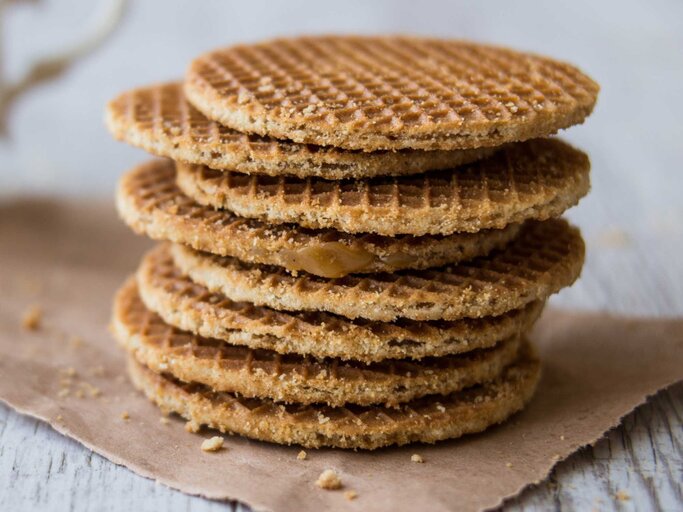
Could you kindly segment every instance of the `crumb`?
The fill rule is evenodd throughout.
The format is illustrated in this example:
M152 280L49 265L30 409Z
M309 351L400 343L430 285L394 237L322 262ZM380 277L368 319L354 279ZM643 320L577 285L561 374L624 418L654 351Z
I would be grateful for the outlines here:
M57 422L61 422L63 421L63 417L60 413L59 415L57 415L56 420Z
M506 465L507 468L512 468L513 466L514 465L510 462L507 462Z
M130 418L129 412L125 411L121 413L121 418L124 420L129 420Z
M200 424L194 421L187 421L184 426L185 430L188 432L195 433L199 431L200 429Z
M565 436L564 435L560 435L560 440L564 441L565 440Z
M201 449L206 452L214 452L220 450L223 446L224 438L219 436L215 436L208 439L204 440L201 445Z
M73 367L69 367L63 370L63 374L67 376L68 377L72 377L76 376L76 371Z
M619 490L615 495L615 497L617 500L622 502L630 500L630 496L627 492L623 490Z
M166 425L170 424L170 421L167 416L163 416L159 418L160 423Z
M342 488L342 483L340 479L334 470L330 469L325 469L320 475L315 483L319 488L327 490L336 490Z
M23 315L22 320L22 326L25 330L29 330L34 331L39 329L41 324L42 318L42 310L38 305L33 305L26 310Z
M552 456L552 460L557 461L561 459L561 455L560 454L556 454Z
M418 454L415 454L411 455L411 461L415 463L424 463L424 460L422 456Z
M83 345L83 341L81 337L79 336L74 336L69 339L69 345L72 349L76 349L82 346Z
M357 498L358 495L356 491L352 490L349 490L344 493L344 497L348 500L351 501Z
M77 398L84 398L85 394L83 390L82 389L78 389L75 394Z
M307 456L307 453L303 450L302 450L298 453L297 458L297 460L306 460Z
M97 397L101 396L102 392L100 389L94 386L89 386L88 389L89 389L89 393L91 397Z

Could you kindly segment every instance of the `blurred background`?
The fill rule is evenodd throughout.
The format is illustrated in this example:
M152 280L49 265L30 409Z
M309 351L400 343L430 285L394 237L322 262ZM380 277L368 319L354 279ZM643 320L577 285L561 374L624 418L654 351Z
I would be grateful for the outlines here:
M2 31L0 35L0 68L5 89L23 78L36 60L91 39L94 47L61 75L2 101L5 131L0 140L0 201L29 194L66 196L72 198L103 197L110 202L118 175L147 156L143 152L113 141L102 125L104 103L128 87L180 78L192 57L217 46L300 33L405 33L473 39L540 53L575 63L602 85L596 112L585 125L570 129L561 136L590 154L593 165L593 193L568 215L581 226L589 244L588 264L579 285L563 293L556 302L577 307L657 314L683 314L683 266L681 262L683 229L683 0L539 1L470 1L356 0L318 1L130 0L118 24L100 45L95 44L109 21L116 20L116 2L104 0L0 1Z

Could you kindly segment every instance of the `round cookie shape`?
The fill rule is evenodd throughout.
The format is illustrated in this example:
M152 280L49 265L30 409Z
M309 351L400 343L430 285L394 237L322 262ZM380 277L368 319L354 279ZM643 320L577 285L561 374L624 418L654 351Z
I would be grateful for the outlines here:
M177 413L195 425L206 425L224 432L242 435L253 439L282 444L295 444L310 448L330 447L371 450L387 446L421 442L431 443L482 431L505 420L520 410L531 400L540 376L540 363L527 346L516 361L504 370L499 379L444 396L432 395L401 404L398 408L377 406L359 406L351 405L336 407L321 405L282 404L266 399L245 398L229 393L213 391L197 383L186 384L169 376L155 373L129 356L128 371L133 384L164 411Z
M332 406L341 406L347 403L362 405L382 404L389 407L430 394L448 394L464 388L495 380L516 357L520 346L520 336L499 341L493 348L476 350L454 356L424 359L418 362L402 360L386 360L370 364L354 361L341 361L337 359L315 359L294 353L280 354L269 350L253 349L191 334L168 325L156 314L146 308L139 296L136 283L133 278L125 284L115 299L112 329L119 342L139 361L158 373L167 373L184 382L200 383L216 391L233 392L245 397L268 398L279 402L304 404L323 403Z
M511 224L530 219L543 220L560 215L584 196L590 188L590 162L585 154L556 139L539 139L507 146L486 159L454 169L409 176L333 181L314 178L273 177L216 171L203 166L177 164L177 183L184 193L203 205L230 210L241 217L256 218L272 224L293 223L312 229L332 229L349 233L372 233L388 236L407 234L415 236L476 232L487 229L502 229Z
M451 168L480 159L493 153L496 148L480 148L463 150L435 151L412 150L364 152L297 143L237 131L209 119L196 109L186 100L179 82L146 86L125 92L108 103L105 118L108 129L116 138L157 155L188 163L204 165L216 169L227 169L249 174L254 173L276 176L287 175L302 177L316 176L327 179L364 178L375 176L415 174L430 170Z
M166 160L154 160L133 169L122 177L117 190L116 203L119 214L133 230L157 240L167 240L187 245L195 249L223 256L230 256L249 262L276 265L291 271L303 271L324 277L341 277L350 273L390 272L407 268L427 268L474 258L503 247L516 236L520 228L520 224L511 224L502 229L486 230L476 233L458 233L444 237L427 235L418 237L408 235L393 237L368 234L348 234L331 229L315 230L306 229L293 224L270 225L259 220L240 217L227 210L217 210L199 204L184 194L175 183L176 174L173 162Z
M550 135L563 128L580 123L592 112L599 89L597 84L574 66L542 56L464 41L397 36L379 37L353 36L314 36L273 40L255 44L238 45L209 52L194 60L187 71L184 90L189 101L209 118L240 131L306 143L366 151L411 149L444 150L488 147Z
M232 344L284 353L295 352L321 359L326 357L370 363L388 359L419 359L464 353L494 346L499 340L517 336L529 330L540 314L544 304L540 301L533 302L523 308L495 317L449 321L418 322L404 319L389 323L368 321L362 319L350 320L340 316L318 311L285 312L245 302L235 302L194 282L175 266L167 245L159 245L144 256L136 275L139 294L146 307L156 313L168 324L203 337L220 339Z
M245 301L287 311L325 311L347 317L390 322L402 317L414 320L450 320L496 316L546 298L574 282L580 274L584 259L585 247L579 231L560 218L541 222L527 223L517 238L503 249L488 256L449 266L424 270L409 270L390 273L360 275L354 274L336 279L327 279L305 274L294 276L280 268L246 263L230 258L201 253L177 244L171 247L174 263L195 282L203 285L213 292L219 292L234 301Z

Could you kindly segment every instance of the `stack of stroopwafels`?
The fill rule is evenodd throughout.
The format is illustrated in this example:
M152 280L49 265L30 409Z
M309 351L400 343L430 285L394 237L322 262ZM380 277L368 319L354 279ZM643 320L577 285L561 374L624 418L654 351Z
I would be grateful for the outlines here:
M599 86L574 67L545 58L466 42L397 37L310 37L231 47L206 54L192 62L184 81L127 91L108 105L107 124L115 137L169 159L151 160L123 176L116 196L120 216L136 231L163 242L145 256L135 276L125 283L115 299L113 330L128 354L132 381L166 412L179 413L193 429L203 425L261 440L314 447L372 448L418 441L431 442L482 430L509 417L529 402L539 378L539 363L525 336L550 296L579 277L585 252L580 232L558 217L589 190L589 160L583 153L555 139L542 138L584 120L594 106Z

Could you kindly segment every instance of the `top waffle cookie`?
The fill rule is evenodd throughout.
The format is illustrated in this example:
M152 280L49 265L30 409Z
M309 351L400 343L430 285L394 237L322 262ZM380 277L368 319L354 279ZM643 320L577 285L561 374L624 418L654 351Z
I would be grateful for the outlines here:
M548 135L584 120L593 109L599 88L597 84L573 66L547 58L469 42L405 37L357 37L324 36L274 40L259 44L235 46L210 52L193 61L186 75L185 93L191 103L208 117L236 130L306 143L367 151L404 149L445 150L498 146L504 143Z

